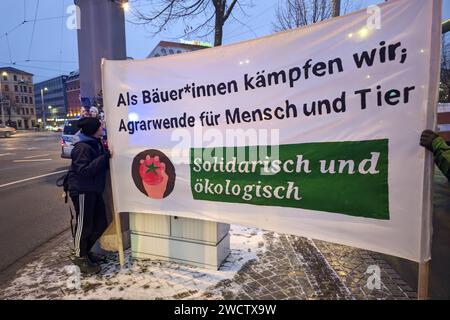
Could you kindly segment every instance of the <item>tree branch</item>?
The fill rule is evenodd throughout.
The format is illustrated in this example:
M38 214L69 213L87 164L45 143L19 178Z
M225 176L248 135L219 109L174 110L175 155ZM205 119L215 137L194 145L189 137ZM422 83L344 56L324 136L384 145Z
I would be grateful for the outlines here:
M227 20L231 13L234 7L237 2L237 0L233 0L229 7L228 8L224 16L223 21L224 23Z

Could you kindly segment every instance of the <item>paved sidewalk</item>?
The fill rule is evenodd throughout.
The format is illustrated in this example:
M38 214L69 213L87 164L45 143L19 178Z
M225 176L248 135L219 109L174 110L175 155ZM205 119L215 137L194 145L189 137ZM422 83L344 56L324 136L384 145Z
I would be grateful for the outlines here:
M129 251L126 251L126 267L121 271L115 254L109 254L102 265L102 273L96 276L82 277L79 288L75 288L69 257L71 242L70 234L66 233L56 238L35 253L34 260L18 271L11 281L4 283L0 290L0 299L405 299L416 298L416 295L380 255L375 253L330 243L233 225L231 231L231 254L219 270L215 271L168 262L131 260ZM372 290L367 287L368 280L371 274L365 272L373 265L379 266L381 273L381 286Z

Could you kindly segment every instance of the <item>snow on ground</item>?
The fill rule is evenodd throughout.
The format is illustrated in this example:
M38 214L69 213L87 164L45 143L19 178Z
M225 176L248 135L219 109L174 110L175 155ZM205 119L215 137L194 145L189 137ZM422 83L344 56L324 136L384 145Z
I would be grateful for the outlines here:
M80 282L78 277L73 273L74 269L68 257L70 249L70 240L59 246L52 252L27 265L18 272L18 277L0 294L0 298L7 299L193 299L201 297L207 290L222 281L233 278L243 265L264 252L264 231L258 229L232 225L230 245L231 253L219 270L211 270L164 261L137 260L131 259L129 250L126 251L126 265L123 269L119 267L116 254L110 254L102 265L102 273L94 276L81 276ZM222 295L218 292L207 295L212 299L222 299Z
M296 236L264 231L259 229L232 225L230 233L231 252L219 270L212 270L165 261L137 260L131 258L129 249L126 253L126 265L122 270L118 262L117 254L109 254L101 265L103 270L99 275L78 277L74 272L74 267L69 258L72 240L69 233L51 241L33 253L33 262L20 269L9 283L0 284L0 299L190 299L270 300L291 299L409 299L415 297L415 292L402 280L394 269L378 254L359 249ZM370 274L366 272L373 264L380 267L381 288L376 289L367 287Z

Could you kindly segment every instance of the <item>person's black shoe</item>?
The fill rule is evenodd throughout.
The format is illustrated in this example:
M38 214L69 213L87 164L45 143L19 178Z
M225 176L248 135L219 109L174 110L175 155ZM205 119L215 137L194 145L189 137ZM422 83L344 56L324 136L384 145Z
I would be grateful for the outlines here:
M94 264L100 264L103 260L102 258L95 254L91 252L90 251L87 255L91 263L92 262Z
M85 257L75 257L73 261L75 265L77 265L80 269L81 273L88 274L96 274L100 272L101 271L101 267L91 262L87 256L83 256Z

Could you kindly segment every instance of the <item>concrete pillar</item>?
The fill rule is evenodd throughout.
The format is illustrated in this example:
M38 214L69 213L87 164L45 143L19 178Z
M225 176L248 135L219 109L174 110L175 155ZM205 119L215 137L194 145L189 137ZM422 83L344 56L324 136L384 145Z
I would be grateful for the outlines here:
M110 0L75 0L75 4L79 6L81 17L80 29L78 29L78 45L80 76L81 99L94 99L100 93L102 88L101 75L101 59L104 58L111 60L122 60L126 59L125 23L123 10L120 4Z
M80 79L80 90L81 106L91 106L95 104L95 100L102 90L101 67L101 62L102 58L113 60L126 60L125 22L124 17L124 13L120 4L109 0L75 0L75 4L79 7L80 18L80 24L77 32ZM104 196L106 206L108 222L111 222L112 218L113 208L111 186L111 180L108 176ZM121 214L121 220L124 248L129 247L129 223L127 214ZM110 225L102 242L103 249L108 250L112 249L110 244L115 243L114 236L111 236L111 231L114 227Z

